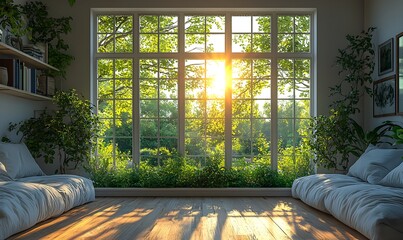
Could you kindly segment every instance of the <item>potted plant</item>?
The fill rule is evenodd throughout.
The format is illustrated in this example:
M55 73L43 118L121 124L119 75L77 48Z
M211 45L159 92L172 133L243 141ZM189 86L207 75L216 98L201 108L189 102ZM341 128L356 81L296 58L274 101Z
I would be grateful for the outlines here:
M365 94L372 96L372 90L367 86L372 83L371 75L374 69L374 52L372 44L372 34L375 28L370 28L358 35L347 35L346 39L350 43L343 49L339 49L336 62L340 69L339 74L341 81L333 87L330 88L330 96L336 99L330 105L330 110L328 115L322 115L312 118L309 126L311 134L308 144L315 156L314 162L325 168L345 171L349 165L349 161L353 156L358 157L363 153L368 144L377 144L381 139L395 124L388 122L382 124L371 131L365 132L359 124L353 118L355 114L359 112L358 104L361 98Z
M13 0L4 0L0 6L0 41L5 41L5 38L8 31L13 35L18 38L28 33L25 21L21 10L19 5L15 4Z
M27 18L28 26L31 31L31 40L35 45L40 43L48 45L48 63L53 66L59 69L59 71L51 71L46 74L55 77L59 76L65 78L67 68L75 58L67 53L69 48L68 44L65 42L63 37L71 31L71 25L72 17L62 17L58 18L50 17L45 4L39 1L34 1L32 2L27 2L22 6L22 10Z
M81 164L88 162L91 156L95 143L98 131L98 118L93 112L93 105L87 100L80 98L74 89L67 91L58 91L53 98L53 103L57 106L55 111L45 110L40 116L23 121L17 124L10 124L9 131L16 130L22 134L25 143L35 158L43 157L46 163L53 163L56 153L59 160L59 168L56 172L65 173L68 167L75 169Z

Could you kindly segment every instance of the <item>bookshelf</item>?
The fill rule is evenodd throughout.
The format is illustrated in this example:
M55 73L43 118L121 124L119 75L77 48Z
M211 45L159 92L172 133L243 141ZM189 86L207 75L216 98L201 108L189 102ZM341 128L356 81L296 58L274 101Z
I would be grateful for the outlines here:
M19 60L25 63L25 65L36 69L49 69L58 71L58 69L50 65L31 56L0 41L0 54L4 57L14 58ZM0 93L11 95L23 98L38 101L47 101L52 99L46 96L41 95L18 89L13 87L0 84Z

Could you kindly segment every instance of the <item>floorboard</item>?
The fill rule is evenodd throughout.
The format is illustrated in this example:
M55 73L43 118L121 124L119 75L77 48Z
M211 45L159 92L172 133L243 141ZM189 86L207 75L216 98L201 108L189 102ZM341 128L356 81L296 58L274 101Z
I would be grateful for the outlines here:
M73 209L56 218L45 221L25 231L10 237L10 239L61 239L65 240L82 239L181 239L202 239L233 239L237 240L252 239L367 239L361 234L345 225L329 215L312 208L298 200L287 197L187 197L178 198L170 197L109 197L107 198L98 198L93 202Z

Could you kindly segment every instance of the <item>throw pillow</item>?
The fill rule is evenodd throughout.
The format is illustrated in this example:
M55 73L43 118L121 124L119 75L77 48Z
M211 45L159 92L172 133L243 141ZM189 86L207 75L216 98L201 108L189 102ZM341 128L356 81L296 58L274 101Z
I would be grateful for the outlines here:
M401 157L403 156L403 149L384 149L374 148L361 155L357 162L353 164L349 170L347 175L356 177L368 182L372 184L377 184L392 170L399 165L402 161Z
M403 188L403 161L400 165L395 168L390 172L381 180L379 184L381 185L393 187L398 187Z
M44 175L43 171L42 171L29 151L25 144L21 143L17 144L9 143L0 143L0 160L5 166L10 177L15 178L20 178L32 176L39 176Z
M13 181L13 180L8 174L4 165L0 162L0 181Z

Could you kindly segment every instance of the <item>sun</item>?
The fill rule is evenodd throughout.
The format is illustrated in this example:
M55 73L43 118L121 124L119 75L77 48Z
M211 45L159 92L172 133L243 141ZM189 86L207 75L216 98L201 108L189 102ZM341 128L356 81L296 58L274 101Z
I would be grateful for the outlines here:
M225 96L226 84L226 74L225 61L223 60L208 60L206 66L206 73L207 81L206 88L207 97L210 98L224 98Z

